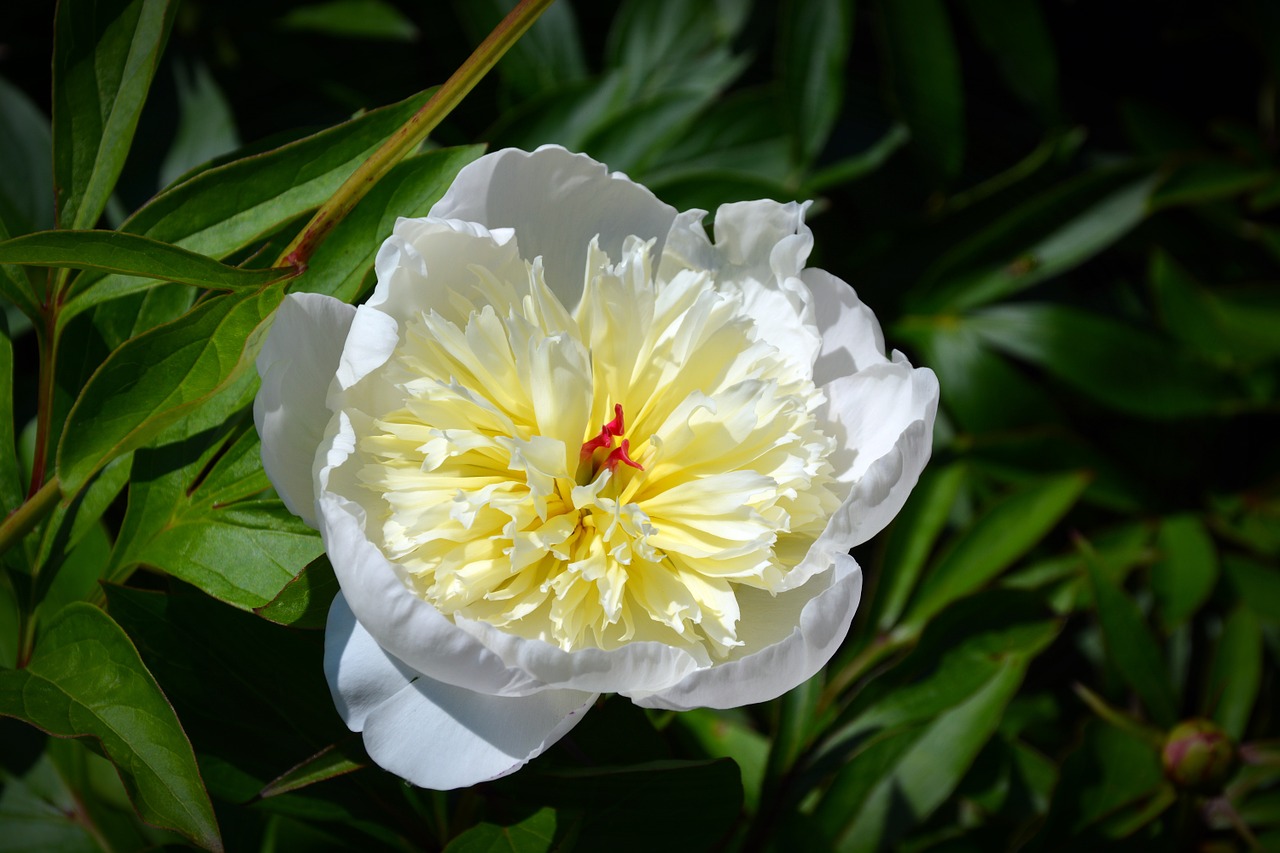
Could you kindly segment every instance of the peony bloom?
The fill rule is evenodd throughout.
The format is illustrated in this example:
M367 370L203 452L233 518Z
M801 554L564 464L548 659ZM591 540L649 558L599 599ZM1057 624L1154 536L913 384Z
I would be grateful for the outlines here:
M416 784L441 790L469 785L513 772L570 730L605 691L653 708L731 707L772 699L817 673L845 637L860 596L862 574L847 551L882 529L901 507L928 458L939 387L932 372L886 355L878 323L845 282L804 264L813 242L800 205L760 201L721 206L709 241L698 210L678 213L641 186L585 157L549 145L532 153L504 149L467 166L426 219L401 219L376 257L377 288L360 308L319 295L293 294L282 305L257 363L263 384L254 407L265 469L288 507L320 531L343 590L331 606L324 664L337 708L379 765Z

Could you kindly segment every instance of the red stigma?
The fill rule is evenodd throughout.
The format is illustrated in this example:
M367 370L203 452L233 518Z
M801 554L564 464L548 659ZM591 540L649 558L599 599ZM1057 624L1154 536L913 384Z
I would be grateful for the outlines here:
M611 451L604 464L607 469L613 472L620 462L639 470L643 470L644 467L629 457L629 439L623 439L619 447Z
M583 443L581 450L581 458L586 458L592 455L595 450L600 449L607 449L613 446L614 435L609 431L609 427L606 425L597 436Z
M625 430L624 421L623 408L621 404L615 404L614 408L615 416L612 420L604 425L603 430L613 436L622 436Z

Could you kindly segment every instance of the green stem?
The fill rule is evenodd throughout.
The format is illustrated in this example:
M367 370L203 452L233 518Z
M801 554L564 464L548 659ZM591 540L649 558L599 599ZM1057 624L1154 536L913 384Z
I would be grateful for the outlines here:
M318 211L307 225L281 254L274 266L292 266L304 270L312 254L329 233L385 174L424 140L427 136L461 101L550 5L553 0L521 0L471 55L437 91L423 107L362 164Z
M45 517L56 507L61 497L59 480L53 476L37 491L0 523L0 555L17 544Z

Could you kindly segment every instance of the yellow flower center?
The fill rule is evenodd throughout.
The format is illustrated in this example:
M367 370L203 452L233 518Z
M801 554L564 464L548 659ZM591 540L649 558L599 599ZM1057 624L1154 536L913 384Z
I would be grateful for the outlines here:
M373 403L354 416L360 481L374 493L368 528L388 556L404 567L416 591L444 614L488 622L510 632L573 649L655 640L723 659L739 644L737 588L778 591L838 505L827 461L834 441L820 430L814 413L824 400L804 369L761 339L739 296L715 291L706 271L684 270L655 281L648 244L632 237L617 265L592 243L580 303L570 313L545 284L540 261L526 266L525 280L510 281L479 267L469 292L454 282L452 320L431 311L401 322L401 341L389 361L374 373Z

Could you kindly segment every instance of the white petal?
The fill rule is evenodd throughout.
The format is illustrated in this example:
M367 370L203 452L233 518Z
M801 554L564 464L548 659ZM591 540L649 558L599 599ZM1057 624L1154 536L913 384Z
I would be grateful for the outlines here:
M830 659L846 636L860 599L862 575L855 561L846 554L836 555L834 569L810 580L806 586L771 599L766 592L739 596L743 616L741 631L747 649L759 648L759 636L779 633L790 627L784 638L730 661L692 673L675 686L649 696L623 690L640 706L684 711L696 707L729 708L773 699L812 677Z
M546 145L531 153L509 148L484 156L463 168L444 197L429 211L432 217L466 220L492 229L513 227L518 229L519 252L527 260L543 256L548 285L570 310L580 299L590 238L599 235L599 246L615 260L621 258L624 238L632 235L656 241L654 257L661 257L662 246L677 211L656 198L651 191L586 156L571 153L560 146Z
M832 458L837 480L852 486L840 509L834 513L817 547L841 553L871 538L888 524L904 504L930 456L939 392L937 379L929 368L912 368L901 353L895 352L893 361L875 365L850 376L841 377L822 387L828 398L828 417L834 421L840 448L853 448L856 453L838 452Z
M255 364L263 382L254 403L255 424L261 439L261 452L264 469L288 509L313 527L318 527L312 473L314 460L331 415L325 400L334 377L356 309L332 297L308 293L290 294L280 306Z
M805 269L801 277L813 295L815 314L822 341L814 369L813 381L817 385L823 385L840 376L846 376L875 364L886 363L884 338L879 323L871 310L859 300L853 287L822 269Z
M325 670L336 705L352 731L363 731L365 744L372 759L382 767L421 787L445 790L469 786L514 772L563 736L581 720L598 695L574 691L544 691L528 697L505 697L486 695L436 681L417 672L382 649L356 619L339 594L331 609L326 632Z

